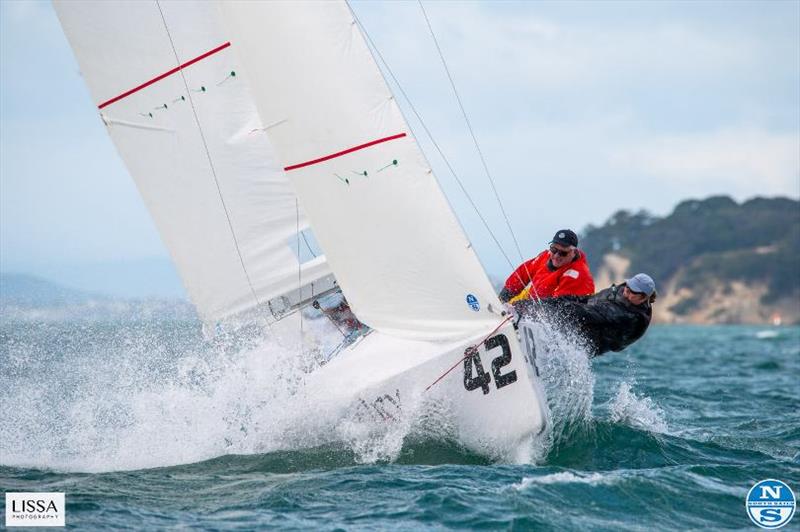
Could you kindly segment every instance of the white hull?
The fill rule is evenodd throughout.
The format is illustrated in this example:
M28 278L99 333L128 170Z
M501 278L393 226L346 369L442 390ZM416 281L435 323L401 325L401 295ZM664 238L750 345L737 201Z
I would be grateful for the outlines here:
M490 336L477 352L482 370L477 369L475 357L465 365L465 349L486 338L486 333L457 342L447 343L401 340L374 332L358 340L306 379L307 387L319 409L317 414L330 419L370 418L381 423L389 423L414 415L419 405L435 403L445 417L439 420L453 431L457 440L468 449L482 454L514 460L525 455L533 439L544 431L547 421L546 403L535 365L535 358L522 349L512 324L508 324ZM455 365L453 369L437 383L433 383Z

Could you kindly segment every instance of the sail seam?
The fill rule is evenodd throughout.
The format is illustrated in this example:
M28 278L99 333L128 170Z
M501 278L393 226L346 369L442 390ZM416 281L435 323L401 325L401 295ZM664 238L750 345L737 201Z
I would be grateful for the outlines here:
M174 68L121 94L98 105L98 109L102 109L139 91L187 67L212 55L230 46L231 42L227 42L219 46Z
M293 165L288 166L284 168L284 172L309 166L332 159L382 143L401 138L406 137L407 133L400 133L391 136L378 139L359 145L322 157Z
M229 211L225 202L219 183L216 171L198 115L188 85L185 75L182 68L178 67L183 82L189 95L188 100L190 104L195 122L197 126L217 191L223 211L226 217L233 241L242 269L255 302L257 306L260 306L260 302L247 270L245 263L233 226ZM177 51L164 15L158 0L155 1L158 8L176 60L180 65L180 60Z

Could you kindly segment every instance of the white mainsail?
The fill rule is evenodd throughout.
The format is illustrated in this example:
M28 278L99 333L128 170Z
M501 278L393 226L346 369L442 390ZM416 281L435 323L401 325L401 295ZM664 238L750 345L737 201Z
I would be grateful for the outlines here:
M298 273L297 232L308 227L307 219L298 210L295 196L281 166L276 161L265 131L271 125L260 120L241 67L221 23L216 4L200 1L164 2L138 1L56 1L54 6L108 131L134 179L179 270L188 293L204 320L211 321L241 312L298 289L299 277L303 285L331 274L323 256L304 263Z
M513 325L498 315L500 304L478 260L411 134L345 2L56 1L56 9L108 130L146 201L197 309L206 320L218 319L279 300L282 312L332 285L331 269L358 318L376 330L344 346L337 356L304 378L304 389L318 419L341 420L377 412L385 422L383 407L390 403L398 415L408 415L427 398L442 406L459 439L472 450L494 452L522 448L546 427L546 404L539 385L535 345L526 341L524 352ZM298 231L310 226L326 255L304 261L296 250Z
M294 187L338 281L358 317L374 329L398 337L433 340L463 337L497 325L499 320L489 307L499 308L499 302L484 271L449 206L379 70L345 2L220 2L232 48L246 68L262 121L276 124L267 134Z

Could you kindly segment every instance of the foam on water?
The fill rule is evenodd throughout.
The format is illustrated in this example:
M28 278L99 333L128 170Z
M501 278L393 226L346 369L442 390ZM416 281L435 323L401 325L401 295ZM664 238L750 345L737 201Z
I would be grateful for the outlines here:
M297 316L287 318L267 331L220 332L211 340L201 340L195 324L179 332L168 323L160 336L152 327L115 325L104 335L99 327L74 328L65 324L42 346L8 341L0 361L4 364L0 395L4 407L0 412L0 423L11 436L0 440L2 465L72 471L97 472L142 469L192 463L230 454L262 454L278 451L306 449L332 444L344 444L359 463L396 461L407 439L447 441L452 439L447 403L404 395L402 411L379 417L372 409L355 407L344 415L326 418L313 397L303 386L305 378L325 360L341 340L341 334L326 320L305 320L302 341ZM58 344L63 336L75 344L63 350Z
M76 348L59 359L53 352L47 361L35 360L44 354L23 344L12 346L6 361L8 379L21 374L2 394L4 408L0 412L0 423L9 436L1 439L0 449L4 465L86 471L139 469L195 462L227 454L263 453L278 449L308 447L326 441L332 427L321 427L302 391L302 380L330 347L330 341L318 342L317 338L334 339L323 320L307 322L302 351L297 324L287 319L264 336L249 339L217 338L211 342L187 341L176 353L165 348L161 340L138 331L114 331L112 340L81 337ZM45 371L36 371L37 364Z
M404 406L404 411L390 419L378 419L372 416L366 416L361 412L354 411L353 415L340 422L336 428L336 435L355 455L357 462L364 464L395 461L399 456L406 438L412 430L415 409L413 405L406 402Z
M574 473L566 471L541 476L531 477L524 477L520 483L514 484L511 487L516 490L524 490L534 485L544 485L574 483L587 484L592 486L612 484L622 479L620 475L612 473Z
M65 323L37 325L34 331L0 322L0 461L2 466L0 483L15 491L67 491L71 525L80 528L170 527L270 529L359 528L368 519L373 528L481 528L639 530L646 525L679 529L740 529L751 525L744 507L744 496L756 480L771 477L798 484L798 443L797 376L800 369L800 328L781 329L781 341L765 341L755 336L764 327L656 327L623 358L615 353L589 363L570 342L540 352L538 361L556 428L550 436L557 443L540 466L495 464L486 456L461 451L447 422L449 404L418 402L399 423L373 420L357 411L342 425L320 420L301 390L306 370L317 362L311 340L300 358L296 330L247 341L223 337L207 343L199 339L197 323L97 324L84 327ZM189 463L173 468L91 475L40 471L45 468L104 471ZM584 407L594 393L601 399L592 411ZM380 462L371 467L348 467L356 463ZM624 368L627 357L636 365L634 372ZM759 363L773 360L780 371ZM226 455L197 465L198 459Z
M609 403L610 418L612 422L622 423L633 427L656 433L666 433L668 429L663 410L648 397L638 397L631 389L631 385L626 382L621 382L616 395Z
M563 333L563 329L545 320L541 320L541 326L536 329L538 354L537 359L541 379L544 386L549 408L547 443L538 454L541 458L550 447L579 433L591 430L592 408L595 381L589 357L579 338Z
M388 418L368 415L356 408L344 419L324 419L303 387L305 377L323 362L342 337L327 320L305 320L302 339L296 315L272 327L266 334L259 329L217 334L213 340L202 340L195 324L179 326L172 323L103 327L58 325L48 335L35 330L33 344L18 340L4 342L0 422L8 436L0 439L2 465L88 472L141 469L191 463L229 454L257 454L343 443L361 463L395 461L408 440L455 441L455 429L449 425L448 402L422 397L403 397L403 411ZM513 463L540 463L554 444L590 427L594 378L588 358L574 338L567 338L544 326L538 363L550 410L547 432L510 453L492 458Z

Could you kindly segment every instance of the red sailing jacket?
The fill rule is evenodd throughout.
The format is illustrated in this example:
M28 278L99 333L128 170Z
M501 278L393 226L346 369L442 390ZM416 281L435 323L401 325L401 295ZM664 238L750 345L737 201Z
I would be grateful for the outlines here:
M542 298L569 295L581 296L594 294L595 290L594 282L584 253L579 250L577 259L564 265L555 271L551 271L548 267L550 256L549 251L544 251L534 258L527 261L518 267L505 282L505 288L512 297L520 293L532 280L532 287L529 294L531 298Z

